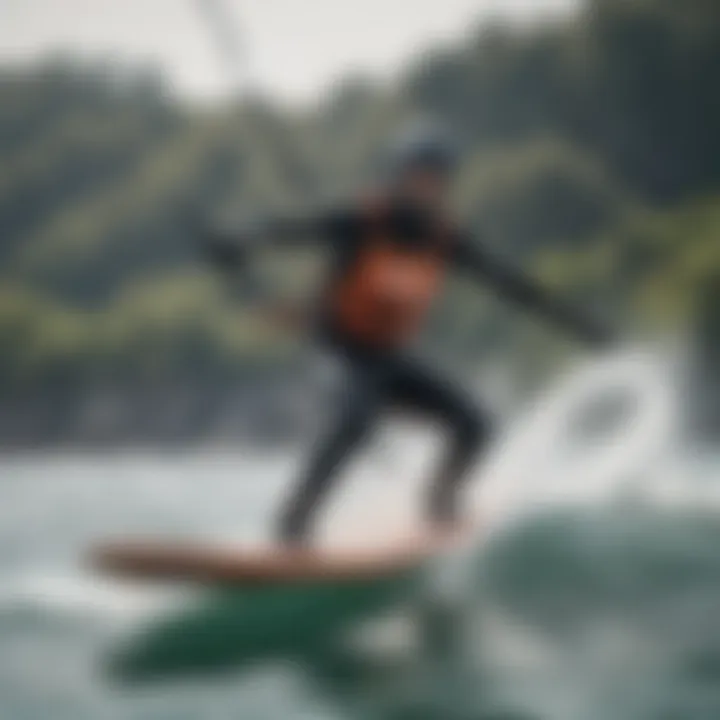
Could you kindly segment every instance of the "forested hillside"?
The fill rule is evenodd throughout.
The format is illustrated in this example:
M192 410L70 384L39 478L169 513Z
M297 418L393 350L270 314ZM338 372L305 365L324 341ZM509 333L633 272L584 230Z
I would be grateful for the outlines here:
M283 329L237 303L201 263L191 205L231 203L249 212L320 202L353 186L369 174L383 141L403 117L421 110L443 118L461 137L467 154L457 191L458 211L496 251L589 307L602 308L614 323L653 329L688 327L720 275L720 3L715 0L594 0L576 17L530 29L484 28L460 46L430 53L410 66L393 87L380 89L358 79L349 80L313 111L291 112L257 101L221 110L188 108L163 92L162 79L126 68L53 57L34 67L0 67L0 440L10 444L69 439L198 436L221 424L228 387L240 388L241 406L260 382L293 361L294 350ZM522 324L505 322L508 314L463 285L452 286L431 331L445 346L468 357L507 350L522 341ZM285 258L273 272L279 295L296 290L278 279L285 262L299 293L313 274L309 258ZM705 303L701 313L706 326L717 313Z

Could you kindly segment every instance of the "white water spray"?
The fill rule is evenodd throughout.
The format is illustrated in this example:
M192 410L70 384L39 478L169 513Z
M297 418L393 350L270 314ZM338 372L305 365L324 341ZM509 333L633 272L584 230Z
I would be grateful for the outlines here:
M659 355L633 348L589 361L558 382L538 400L532 410L511 427L485 464L475 497L484 528L493 530L540 508L560 504L609 500L621 492L636 488L667 453L675 435L675 397L667 365Z

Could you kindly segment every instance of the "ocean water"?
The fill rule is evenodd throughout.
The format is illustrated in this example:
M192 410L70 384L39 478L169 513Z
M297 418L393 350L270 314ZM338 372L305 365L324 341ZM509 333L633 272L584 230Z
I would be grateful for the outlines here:
M87 550L100 539L137 535L245 541L267 538L277 506L296 470L298 456L185 450L177 453L43 454L0 457L0 720L8 720L590 720L711 720L720 715L720 451L681 447L667 378L636 354L594 364L554 389L504 435L485 461L466 503L477 529L475 544L460 557L438 559L420 580L383 607L350 619L321 638L299 632L302 642L264 655L261 662L237 662L237 600L207 590L122 584L98 577L87 568ZM321 541L386 544L414 527L424 477L437 446L435 436L401 432L372 447L332 499L319 533ZM122 648L155 638L165 672L141 683L119 677L115 660ZM300 628L311 618L322 635L323 613L334 611L332 595L320 611L309 601L298 621ZM189 674L176 672L200 646L204 660ZM607 405L619 391L624 418Z
M0 507L0 718L13 720L295 718L546 718L555 720L720 718L720 518L714 481L719 480L720 459L710 454L678 469L650 494L620 494L604 500L545 507L520 519L482 544L468 566L464 594L442 623L441 642L433 642L422 612L411 619L402 614L388 621L378 643L340 673L339 660L308 656L305 660L277 657L265 664L135 686L119 684L105 668L104 658L117 642L156 613L188 598L182 592L121 587L93 576L82 564L87 549L96 539L129 534L254 538L266 532L275 505L292 471L294 459L211 454L139 455L125 454L92 456L55 455L6 458L0 462L3 501ZM369 484L368 495L382 493L385 481Z

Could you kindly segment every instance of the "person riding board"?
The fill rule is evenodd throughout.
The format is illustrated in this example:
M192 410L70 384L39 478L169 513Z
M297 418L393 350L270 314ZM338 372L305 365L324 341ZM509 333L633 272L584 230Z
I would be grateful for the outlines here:
M441 290L443 278L451 268L469 273L480 283L492 285L501 297L541 314L590 344L601 345L608 339L605 330L557 300L521 274L496 261L475 240L449 217L446 202L459 158L453 143L439 131L408 132L393 149L391 180L378 195L305 218L279 218L254 225L253 230L212 231L207 242L212 257L218 264L235 268L242 266L251 248L268 239L281 243L309 237L321 239L331 251L331 268L321 296L315 336L324 347L341 360L347 373L343 396L329 432L316 443L307 466L281 514L278 531L282 541L293 544L309 540L314 515L331 488L344 461L359 448L387 404L422 412L446 425L451 432L449 446L432 480L426 503L427 518L435 527L450 528L459 521L458 497L467 473L488 443L492 427L487 413L472 400L468 391L431 366L413 357L408 348Z

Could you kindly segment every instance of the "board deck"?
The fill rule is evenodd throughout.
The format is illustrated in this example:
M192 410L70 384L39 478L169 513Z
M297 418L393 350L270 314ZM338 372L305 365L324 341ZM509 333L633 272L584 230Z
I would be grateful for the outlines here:
M232 584L239 585L337 582L382 579L417 568L430 558L459 544L467 535L464 531L421 534L385 548L340 548L336 549L290 548L276 546L250 547L159 541L126 540L103 544L92 550L90 560L92 567L104 573L121 577L194 582L208 584Z

